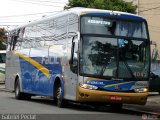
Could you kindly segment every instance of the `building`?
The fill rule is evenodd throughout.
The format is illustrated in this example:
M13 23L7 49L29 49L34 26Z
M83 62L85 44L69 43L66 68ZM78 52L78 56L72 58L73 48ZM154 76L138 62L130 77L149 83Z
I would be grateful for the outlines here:
M148 0L139 0L138 10L138 14L146 18L147 19L150 33L150 36L151 40L156 42L158 46L159 49L160 47L160 21L159 23L160 17L160 1L158 0L152 0L154 1Z
M154 48L156 43L157 45L157 47L160 54L160 21L159 23L160 17L160 0L151 0L153 1L149 0L124 0L128 2L133 2L133 4L137 5L137 14L144 17L147 20L150 34L150 38L153 44L151 47L152 51Z

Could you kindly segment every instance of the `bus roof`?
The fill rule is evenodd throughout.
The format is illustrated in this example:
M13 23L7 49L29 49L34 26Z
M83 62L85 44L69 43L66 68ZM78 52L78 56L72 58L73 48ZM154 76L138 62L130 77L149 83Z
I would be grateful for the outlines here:
M96 14L96 13L103 16L110 16L108 15L112 16L117 15L124 17L123 18L127 17L125 18L138 19L145 20L143 17L133 14L125 12L118 11L108 10L97 9L87 8L75 7L77 8L73 8L69 9L69 10L74 12L78 14L78 15L85 14Z
M49 16L44 17L38 20L31 22L25 24L17 27L11 30L11 31L17 29L22 28L24 27L33 25L44 21L51 20L51 19L59 17L65 15L72 13L79 15L77 16L86 15L102 16L111 16L117 18L131 19L136 20L146 20L142 17L134 14L123 12L118 11L106 10L98 9L86 8L80 7L77 7L73 8L59 12L55 14L53 14Z

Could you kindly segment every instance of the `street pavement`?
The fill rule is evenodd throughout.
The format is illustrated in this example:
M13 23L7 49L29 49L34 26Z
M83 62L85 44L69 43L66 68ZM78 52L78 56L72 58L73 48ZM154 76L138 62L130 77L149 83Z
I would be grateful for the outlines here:
M149 92L149 98L148 96L147 104L143 106L144 105L124 105L123 109L129 110L142 113L143 114L147 113L145 114L158 115L160 118L160 96L159 94L155 92L151 92L150 94ZM4 84L0 84L0 91L5 92L10 92L6 90Z
M29 116L31 115L32 117L28 119L26 117L26 120L138 120L142 120L142 114L141 113L137 113L127 110L123 110L123 108L121 113L116 113L111 111L109 107L104 107L105 109L88 105L74 104L75 103L69 104L68 104L67 108L62 108L56 107L58 106L52 102L54 101L51 100L39 97L32 97L32 99L30 100L17 100L14 98L14 94L10 92L0 91L0 120L25 120L24 118L24 116Z

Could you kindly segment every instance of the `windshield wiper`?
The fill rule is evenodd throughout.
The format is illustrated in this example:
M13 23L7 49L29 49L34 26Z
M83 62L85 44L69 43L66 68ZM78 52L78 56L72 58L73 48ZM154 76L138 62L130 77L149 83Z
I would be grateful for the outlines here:
M103 75L105 71L107 66L111 63L114 58L115 57L111 57L111 55L108 60L105 61L107 61L106 64L104 64L100 72L100 75Z
M133 73L131 69L125 59L125 56L123 60L123 61L125 65L132 77L133 78L136 80L136 78Z

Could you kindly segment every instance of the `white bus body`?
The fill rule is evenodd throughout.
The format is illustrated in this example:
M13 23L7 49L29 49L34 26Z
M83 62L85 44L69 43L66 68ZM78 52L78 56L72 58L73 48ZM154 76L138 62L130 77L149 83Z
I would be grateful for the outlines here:
M6 88L15 92L18 99L25 95L30 97L32 95L41 95L50 96L58 100L58 106L64 105L64 100L70 100L80 102L92 102L115 103L123 104L121 103L145 104L147 98L149 63L145 63L146 67L144 71L139 69L143 64L145 58L149 62L149 49L148 44L149 38L145 19L135 15L121 12L104 10L81 8L74 8L34 22L32 22L14 29L10 31L9 35L7 52L6 71ZM126 65L125 61L120 62L116 61L115 64L108 67L105 72L106 76L102 75L97 75L99 67L84 72L86 66L83 64L88 64L88 66L95 67L95 64L101 65L98 62L91 61L93 57L97 61L103 58L103 60L108 58L96 57L98 52L91 52L91 54L95 54L95 57L87 53L89 51L93 51L98 50L93 47L99 43L93 41L102 40L101 44L105 45L109 45L109 47L114 50L105 49L109 52L99 52L99 55L104 53L106 54L117 50L118 46L122 48L130 44L131 38L135 48L136 47L137 53L128 51L129 54L134 53L133 60L136 65L134 69L132 69L133 64ZM107 35L102 34L105 29L100 32L98 31L99 27L103 27L106 26L106 30L113 27L114 21L117 23L117 31L122 28L118 26L124 26L127 22L127 25L134 24L133 26L142 26L143 28L132 28L133 31L129 37L127 31L119 32L117 36L112 34L111 30L109 35L106 31ZM110 55L108 64L115 60L118 52L114 52L115 56ZM138 51L139 49L147 53L145 57ZM82 63L82 61L90 58L90 63ZM116 73L118 66L122 65L121 71ZM109 38L109 42L105 43L105 39L107 41ZM139 33L139 29L144 30ZM89 56L82 57L87 54ZM95 26L91 29L90 29L91 26ZM113 43L112 41L119 41ZM87 40L92 42L88 43ZM81 23L82 19L84 23ZM85 46L88 45L88 48ZM88 26L88 28L84 27ZM85 28L83 32L83 28ZM119 57L120 61L121 57Z

